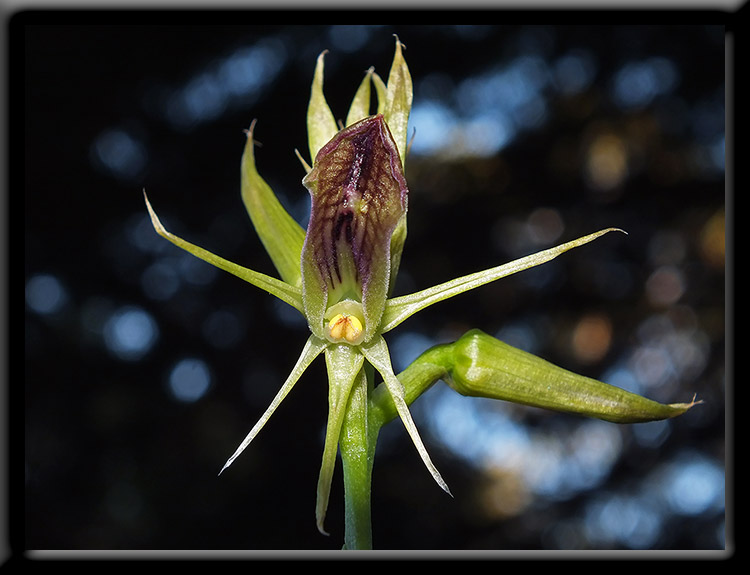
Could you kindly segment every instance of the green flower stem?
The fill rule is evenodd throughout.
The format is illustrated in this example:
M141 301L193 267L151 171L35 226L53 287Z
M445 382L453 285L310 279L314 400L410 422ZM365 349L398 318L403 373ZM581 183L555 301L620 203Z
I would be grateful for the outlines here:
M377 440L381 427L399 415L394 402L385 384L373 389L373 368L367 363L360 372L351 393L339 443L343 467L345 494L345 540L344 549L372 549L371 516L371 493L372 471ZM410 404L435 382L448 374L444 366L450 364L451 351L448 346L435 346L421 355L419 359L400 374L397 378L404 384L406 404Z
M369 392L372 387L372 369L366 365L357 375L350 395L339 443L343 467L345 498L345 526L344 549L372 549L371 514L371 481L377 430L373 430L369 424L368 409L368 400Z
M331 483L334 471L340 436L344 419L347 413L350 395L362 369L364 358L354 347L344 344L331 346L325 351L325 356L329 378L329 413L324 446L324 450L317 490L316 520L319 531L324 534L328 534L323 527L329 500Z
M345 501L345 539L344 549L372 549L371 514L371 493L372 471L378 434L382 426L399 415L395 404L385 384L373 389L373 370L371 364L366 364L358 376L351 393L339 443L344 475ZM436 346L426 352L413 364L398 376L405 389L405 402L410 404L433 383L448 374L442 364L450 364L450 350L446 353L445 346Z

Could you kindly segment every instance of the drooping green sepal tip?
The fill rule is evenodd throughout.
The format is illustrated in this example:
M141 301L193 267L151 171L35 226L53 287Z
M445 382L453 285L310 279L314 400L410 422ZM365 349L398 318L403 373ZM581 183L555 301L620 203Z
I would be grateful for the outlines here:
M435 481L447 494L452 496L450 489L432 461L422 440L408 408L406 392L403 382L394 374L387 345L383 337L379 336L368 344L359 347L365 358L383 378L383 384L387 390L391 404L394 408L411 438L414 445L423 462Z
M534 355L511 346L478 330L470 330L452 345L450 362L445 380L448 385L463 395L498 399L541 408L572 413L618 423L639 423L671 418L682 414L700 402L662 404L612 385L568 371Z
M279 390L269 406L235 451L229 458L219 472L219 475L232 464L239 455L243 452L269 420L275 411L285 398L312 362L320 353L324 352L328 344L320 340L314 336L310 336L307 341L294 367L284 383Z
M208 263L218 268L228 272L273 295L292 306L304 314L304 309L301 289L271 276L243 267L214 254L171 233L162 224L152 207L144 190L144 199L154 228L157 233L175 245Z
M247 138L241 162L241 193L244 204L261 241L284 282L293 286L301 287L300 260L305 231L289 214L280 203L273 191L257 171L254 153L254 135L255 120L246 132Z
M398 150L383 116L378 114L360 121L342 130L318 151L312 171L302 180L311 194L311 213L302 253L302 288L305 311L311 331L318 336L335 343L344 335L349 343L355 344L370 341L377 332L389 292L392 261L391 244L394 231L405 217L408 199L408 190L402 170ZM352 323L341 324L339 314L345 314L344 319L353 316ZM334 306L346 305L347 309L333 313Z

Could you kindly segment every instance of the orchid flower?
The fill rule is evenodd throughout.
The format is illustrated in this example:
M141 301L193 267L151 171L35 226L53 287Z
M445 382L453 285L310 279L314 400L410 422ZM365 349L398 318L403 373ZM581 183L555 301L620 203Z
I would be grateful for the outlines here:
M427 388L441 378L460 394L485 396L621 422L647 421L680 415L696 402L664 405L561 369L474 329L455 342L430 348L399 375L395 375L384 335L426 307L542 263L618 229L610 227L540 252L404 296L390 297L406 236L406 218L409 196L404 164L407 148L407 127L412 101L412 80L398 38L387 84L370 68L355 94L343 128L338 125L323 95L324 52L317 58L307 116L309 150L312 167L298 154L306 174L301 182L311 195L311 214L306 231L287 213L256 169L254 151L254 121L249 130L241 164L241 196L258 234L280 275L281 280L234 264L166 231L146 197L146 204L156 231L175 245L273 295L296 309L306 318L310 334L294 367L267 409L221 469L226 470L251 443L311 363L321 354L325 357L329 381L329 412L317 492L316 521L322 533L337 452L340 448L345 480L346 548L371 546L369 503L371 469L378 429L395 417L400 418L427 470L442 489L450 494L449 487L431 459L407 406ZM375 88L378 103L375 115L370 114L371 87ZM382 385L374 386L375 371L382 379Z

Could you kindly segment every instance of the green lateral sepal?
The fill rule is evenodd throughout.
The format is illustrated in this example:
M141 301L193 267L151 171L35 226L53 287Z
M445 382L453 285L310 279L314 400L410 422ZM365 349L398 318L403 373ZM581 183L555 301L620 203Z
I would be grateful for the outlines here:
M247 133L247 139L241 163L241 189L242 199L258 235L281 277L288 284L301 288L301 279L300 260L305 231L289 214L283 207L270 187L258 173L255 162L253 133L255 124L254 121Z
M144 191L145 202L150 215L153 227L157 233L177 246L197 257L218 268L233 274L249 283L266 291L292 306L304 314L301 289L270 276L238 265L212 253L173 234L165 228L152 208Z
M384 116L399 150L403 169L405 165L406 157L408 121L412 107L413 97L413 87L410 73L402 52L403 45L396 37L396 50L387 82L387 89Z
M385 340L379 335L374 341L360 347L361 351L365 358L383 378L383 382L389 393L394 406L412 441L429 472L438 485L447 493L451 495L450 489L432 461L424 445L410 413L407 405L403 383L393 373L389 352Z
M338 131L335 118L325 98L323 90L324 74L324 60L327 50L318 55L308 108L307 119L308 141L310 158L313 162L318 152Z
M479 272L460 277L449 281L408 295L392 298L387 301L381 321L380 333L385 333L394 328L414 314L434 304L513 274L545 263L555 258L569 250L586 244L612 231L625 232L616 228L607 228L569 242L517 259L505 264Z
M327 343L320 340L313 335L309 337L301 353L299 358L292 371L262 416L240 444L233 454L226 462L218 474L220 474L231 465L234 461L248 446L264 426L315 358L326 349Z

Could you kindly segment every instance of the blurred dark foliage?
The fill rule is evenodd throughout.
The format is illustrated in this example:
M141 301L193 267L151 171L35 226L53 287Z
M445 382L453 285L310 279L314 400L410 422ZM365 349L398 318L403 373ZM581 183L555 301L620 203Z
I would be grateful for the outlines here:
M354 27L259 25L263 12L248 25L221 25L191 17L192 25L118 24L114 16L83 26L73 14L18 15L11 25L11 129L23 143L23 161L10 165L23 189L25 311L23 424L24 547L28 549L233 549L238 550L339 549L343 534L342 486L338 468L324 537L315 530L313 505L327 409L324 362L314 364L244 455L220 478L216 473L264 409L292 367L306 337L306 328L261 291L185 257L150 229L143 201L143 189L170 231L247 267L274 274L239 197L239 162L247 126L256 118L258 170L302 222L308 204L295 147L307 158L305 115L315 57L327 48L325 91L336 117L343 117L364 71L372 64L385 79L392 58L394 32L404 44L415 87L415 105L431 101L456 110L468 82L530 56L551 75L566 55L577 54L593 66L584 87L564 94L552 79L543 86L537 119L490 155L416 153L432 131L416 129L415 150L406 167L410 188L409 232L398 293L419 289L614 225L630 235L610 235L548 264L441 304L409 321L388 340L396 358L409 340L434 344L476 327L497 335L521 335L533 352L570 369L604 380L624 364L639 366L642 378L661 368L669 373L639 391L662 402L687 401L695 394L706 402L667 426L660 439L646 442L634 427L611 427L616 457L590 486L547 493L532 488L514 466L471 464L441 441L427 422L428 397L413 406L427 444L456 498L449 498L434 485L397 422L386 428L375 465L373 503L374 543L378 549L724 549L725 380L724 141L725 37L721 20L686 26L404 26ZM641 516L647 488L668 485L660 466L697 459L719 474L697 475L687 490L708 497L703 506ZM666 63L669 85L644 101L618 102L617 74L637 62ZM584 428L579 418L505 406L499 415L527 434L564 438ZM171 370L184 358L197 359L208 387L195 401L177 401L170 385ZM241 78L243 68L221 67L231 56L261 45L273 62L265 78ZM153 334L153 345L120 341L114 318L130 311L135 328ZM216 93L217 74L230 74L239 97ZM11 419L20 424L21 401L12 404ZM602 531L602 517L614 524L612 532ZM44 286L60 297L49 304ZM447 127L440 137L457 138Z

